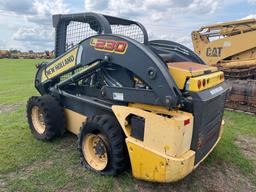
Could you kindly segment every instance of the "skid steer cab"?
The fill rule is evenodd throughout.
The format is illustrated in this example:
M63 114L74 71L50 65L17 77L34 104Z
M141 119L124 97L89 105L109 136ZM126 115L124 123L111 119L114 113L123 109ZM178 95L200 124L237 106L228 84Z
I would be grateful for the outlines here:
M134 177L147 181L162 182L173 182L181 179L193 171L209 154L217 144L221 137L222 131L222 120L227 87L224 81L223 73L216 68L208 66L194 53L190 49L171 41L159 40L149 41L147 33L142 24L129 20L93 13L85 13L81 14L53 15L53 22L56 32L55 52L56 58L50 62L40 64L35 78L35 87L42 96L32 96L27 103L27 115L30 128L37 139L44 140L50 140L63 135L65 131L70 131L78 136L79 149L82 165L88 169L103 174L117 175L123 172L127 167L131 166Z

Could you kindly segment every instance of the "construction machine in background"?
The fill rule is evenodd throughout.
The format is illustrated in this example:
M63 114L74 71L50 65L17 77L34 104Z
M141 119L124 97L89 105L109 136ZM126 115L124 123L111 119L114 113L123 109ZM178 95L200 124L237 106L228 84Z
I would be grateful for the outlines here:
M19 59L21 54L21 51L15 49L12 49L8 52L10 53L9 58L14 59Z
M33 50L29 50L28 53L28 57L29 59L33 59L37 58L37 52L36 54Z
M44 54L44 58L47 59L53 59L54 57L54 51L51 51L45 50Z
M20 59L50 59L54 58L54 51L47 51L47 50L43 52L35 52L32 50L27 51L29 52L21 52L20 50L12 49L10 51L6 50L0 50L0 58Z
M10 54L8 50L0 50L0 59L3 58L9 58Z
M203 26L197 31L192 31L192 39L195 52L209 65L216 66L224 72L226 78L231 87L229 95L226 101L226 107L233 109L252 113L256 114L256 19L246 19L248 20L243 20L221 23L213 25Z

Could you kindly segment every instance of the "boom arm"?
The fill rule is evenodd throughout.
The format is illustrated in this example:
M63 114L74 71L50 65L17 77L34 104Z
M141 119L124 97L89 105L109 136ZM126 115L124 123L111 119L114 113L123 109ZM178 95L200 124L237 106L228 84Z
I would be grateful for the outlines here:
M256 53L255 55L256 47L256 19L249 19L247 20L235 21L213 25L205 26L200 29L200 30L192 32L192 39L195 52L198 53L205 62L211 65L214 65L220 63L232 62L233 61L256 59Z
M180 103L181 93L175 82L170 74L166 64L150 49L147 46L127 37L116 35L98 35L86 39L67 53L62 57L55 60L48 64L41 66L37 74L36 81L36 86L41 94L47 93L51 87L55 87L59 88L63 83L59 83L61 76L73 71L77 68L87 66L91 69L91 66L95 63L99 62L101 66L98 69L110 66L117 66L130 72L133 74L150 87L146 90L140 91L141 89L133 87L116 86L102 86L101 91L102 95L108 99L113 100L119 99L119 101L138 102L165 106L168 108L176 108ZM126 46L122 53L119 45L114 51L110 51L111 45L113 43L119 43ZM120 79L124 82L130 80L121 71L121 75ZM90 74L88 67L86 70L82 71L80 77L83 75ZM71 82L75 82L80 79L75 79L74 75L70 80ZM118 98L114 98L117 94L122 95Z

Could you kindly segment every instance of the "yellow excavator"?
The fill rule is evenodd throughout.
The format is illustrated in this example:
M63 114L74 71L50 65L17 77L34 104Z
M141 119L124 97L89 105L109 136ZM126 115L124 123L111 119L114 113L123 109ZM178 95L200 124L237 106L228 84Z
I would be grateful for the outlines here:
M230 92L226 102L226 107L233 109L252 113L256 114L256 19L248 19L222 23L202 27L198 30L192 32L192 40L195 52L209 65L216 66L221 70L224 71L225 77L228 81L230 85Z

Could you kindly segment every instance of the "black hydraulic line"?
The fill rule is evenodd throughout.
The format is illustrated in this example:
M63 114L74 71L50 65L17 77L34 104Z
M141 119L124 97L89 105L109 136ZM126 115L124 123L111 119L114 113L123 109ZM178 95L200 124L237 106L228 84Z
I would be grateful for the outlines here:
M78 95L80 96L73 95L65 91L59 89L55 90L61 95L65 96L66 97L70 97L68 98L74 99L90 104L104 109L109 111L113 111L112 110L111 106L112 104L107 105L100 102L99 103L100 99L99 101L95 101L95 98L93 99L89 97L85 96Z
M100 63L100 61L98 61L88 66L88 68L85 68L85 69L81 71L76 74L73 75L66 79L62 81L57 84L56 85L57 88L60 88L70 83L76 82L75 81L83 76L90 76L92 72L98 68ZM88 74L85 74L86 73Z

